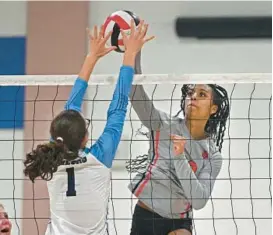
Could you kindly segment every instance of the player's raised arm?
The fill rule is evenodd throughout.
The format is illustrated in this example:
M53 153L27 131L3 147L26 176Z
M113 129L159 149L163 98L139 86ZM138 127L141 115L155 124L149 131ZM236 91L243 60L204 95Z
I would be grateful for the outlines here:
M147 23L145 26L142 20L138 28L141 30L135 30L134 23L132 20L131 25L131 35L127 36L122 32L124 44L126 48L123 60L123 64L120 70L119 78L116 86L110 106L107 113L107 122L104 130L102 134L98 140L91 148L91 153L101 161L106 166L110 168L116 152L121 136L123 128L126 115L127 108L129 96L132 84L134 74L134 70L135 58L137 54L145 43L153 39L153 37L145 38L148 27Z
M102 31L98 34L96 25L91 34L89 31L89 40L90 50L84 61L78 77L73 87L69 98L65 106L65 110L58 114L51 123L50 128L50 143L47 143L39 145L31 152L27 154L26 160L24 162L25 165L24 174L30 178L33 182L38 176L45 180L51 180L53 176L53 173L57 171L58 167L64 159L71 160L77 157L79 150L83 148L88 140L88 135L85 120L79 112L81 112L81 107L90 76L93 70L95 65L99 59L116 48L114 47L106 48L105 43L110 36L111 32L105 37L103 37Z
M142 85L132 85L132 90L130 94L130 100L134 109L143 125L147 127L148 129L153 130L159 130L163 123L167 119L167 115L164 113L156 109L153 103L153 102L146 93ZM141 63L141 52L136 56L135 67L135 73L138 74L142 74Z
M115 47L111 47L107 48L105 46L106 41L108 40L111 35L110 31L107 36L103 38L103 30L102 26L99 33L96 25L91 33L88 29L90 51L86 57L83 64L78 76L77 80L76 80L69 97L68 101L66 102L65 109L67 110L71 109L76 111L81 112L82 101L86 91L90 77L96 64L100 58L107 54L115 49Z

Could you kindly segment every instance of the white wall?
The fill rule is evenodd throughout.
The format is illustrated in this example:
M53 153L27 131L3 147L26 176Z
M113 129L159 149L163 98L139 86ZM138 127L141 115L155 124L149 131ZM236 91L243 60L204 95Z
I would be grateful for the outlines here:
M8 1L0 1L0 35L1 37L6 36L26 36L26 32L27 24L26 16L27 10L26 12L27 6L26 1L16 1L12 2Z
M271 220L262 218L271 218L270 189L271 166L269 144L269 114L270 98L272 94L271 86L266 84L251 84L235 85L225 85L230 95L233 89L230 120L227 124L227 127L223 151L223 166L212 195L213 201L209 202L205 208L194 213L196 235L268 235L272 233ZM90 26L102 23L107 15L114 11L121 9L131 10L150 23L150 32L158 37L143 49L143 67L144 73L175 73L179 74L188 73L271 72L271 53L272 47L271 40L215 40L211 41L183 40L177 38L174 31L174 21L176 16L271 15L271 2L111 2L90 2ZM111 234L125 235L129 233L131 221L135 200L127 189L127 185L131 176L123 171L114 171L113 180L112 199L110 205L110 222ZM147 143L143 137L134 135L140 126L140 121L129 121L138 119L130 105L122 139L116 159L127 159L147 152ZM87 98L96 102L88 102L87 116L91 116L95 119L105 119L109 102L100 100L110 100L114 87L102 86L98 88L90 87ZM181 95L179 86L175 87L168 85L159 85L153 97L156 107L169 113L172 104L172 115L179 110L179 100ZM113 53L100 61L95 71L103 74L118 73L121 62L121 54ZM105 121L94 122L92 134L93 138L98 137L104 127ZM144 86L150 96L153 92L155 86ZM166 101L155 101L158 99L166 99Z
M123 9L128 9L135 12L150 23L151 32L157 36L156 40L145 47L143 51L143 69L145 73L215 73L238 72L271 72L271 41L265 40L257 41L253 40L241 41L209 41L181 40L176 38L174 30L174 20L176 16L197 15L222 15L226 14L243 15L271 15L271 3L251 2L154 2L90 2L90 23L95 24L101 24L107 15L116 10ZM266 235L271 234L271 221L257 218L270 216L271 210L270 200L258 199L253 202L254 208L253 217L251 211L250 198L249 180L235 180L234 178L250 177L250 168L252 178L257 177L265 179L252 180L252 197L269 198L269 159L260 159L269 157L268 120L251 120L251 127L250 158L248 151L248 140L240 141L233 138L240 137L249 137L250 128L248 120L231 120L229 129L231 141L225 141L225 146L223 151L225 159L231 157L231 161L225 160L221 173L215 187L213 198L227 198L223 200L214 200L214 214L212 210L212 203L207 204L206 208L196 213L194 218L214 218L225 217L232 218L231 203L232 201L239 235ZM23 148L22 141L4 141L13 139L13 130L0 132L0 202L5 205L11 217L21 217L22 180L22 162L13 162L12 158L22 158ZM122 235L129 234L132 205L131 195L126 187L130 175L116 170L113 175L114 187L112 193L116 222L117 233L110 222L111 234ZM8 4L0 1L0 36L26 35L26 2L13 2ZM130 141L122 141L117 156L124 159L147 152L147 143L135 140L146 139L140 136L135 136L135 131L141 125L137 120L133 125L127 120L122 138ZM214 232L212 220L197 220L196 225L197 234L237 235L234 222L230 219L222 220L216 219ZM254 97L263 97L268 100L252 100L251 111L251 116L269 118L269 98L272 92L268 85L257 85L254 92ZM96 138L101 132L105 123L105 116L109 101L95 101L93 118L101 119L102 121L93 123L93 137ZM101 61L96 69L96 73L117 73L121 62L121 55L114 53ZM172 86L158 86L153 100L165 98L167 102L155 102L156 106L169 113L170 101ZM232 101L232 112L231 117L248 117L248 111L249 99ZM237 85L233 97L249 97L254 85ZM113 87L100 86L95 100L110 100L112 95ZM91 86L87 98L92 99L96 93L96 88ZM132 109L132 113L128 112L126 120L138 118ZM174 114L179 108L179 102L172 102ZM257 233L255 233L253 219L244 220L240 217L254 218L257 226ZM13 234L20 234L13 219ZM177 86L173 98L179 98L181 94ZM16 139L23 139L22 131L16 131ZM155 86L146 86L147 92L151 94ZM12 198L17 198L15 211ZM86 116L91 116L91 108L87 111ZM262 140L255 140L254 137L266 137ZM88 101L88 106L92 108L92 103ZM227 86L230 93L232 86ZM235 160L235 158L242 158L245 160ZM236 200L231 198L246 198ZM250 7L243 5L250 3ZM11 159L4 162L3 159ZM15 191L12 190L15 183ZM109 210L112 211L112 203ZM17 180L9 180L13 178Z
M197 40L179 39L175 33L175 20L177 16L215 16L232 15L236 16L241 15L271 15L271 2L238 2L234 1L228 2L218 2L214 1L208 2L177 2L133 2L98 1L90 3L90 18L91 26L95 24L101 25L109 14L117 10L123 9L127 9L134 12L150 24L150 34L155 35L156 39L144 47L143 52L143 61L144 73L207 73L250 72L271 72L271 63L272 49L271 40L215 40L211 41L207 40ZM120 56L116 53L108 56L100 62L96 70L97 73L112 73L118 71L121 61Z
M23 176L23 167L21 159L23 158L23 130L0 130L0 148L1 152L0 157L0 201L5 207L11 218L13 229L13 234L22 234L18 231L22 231L20 218L22 217L22 204ZM26 27L27 23L26 12L26 1L16 2L6 2L0 1L0 37L22 36L26 36Z

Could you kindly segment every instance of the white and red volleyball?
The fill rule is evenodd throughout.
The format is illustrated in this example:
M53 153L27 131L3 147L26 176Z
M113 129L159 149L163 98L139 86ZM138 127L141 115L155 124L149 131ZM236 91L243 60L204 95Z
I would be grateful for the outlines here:
M106 36L110 31L114 31L113 32L107 43L107 45L111 46L115 46L117 47L116 51L122 53L126 50L125 49L120 31L121 28L126 34L130 35L131 29L130 24L131 26L131 19L133 19L135 23L135 27L136 26L140 23L139 17L136 16L133 12L125 10L121 10L113 13L108 17L107 18L103 26L104 26L104 36Z

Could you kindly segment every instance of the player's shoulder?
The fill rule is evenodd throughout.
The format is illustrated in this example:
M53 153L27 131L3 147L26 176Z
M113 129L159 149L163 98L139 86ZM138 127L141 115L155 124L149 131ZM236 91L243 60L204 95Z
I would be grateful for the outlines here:
M209 143L208 143L210 156L209 157L215 160L223 161L222 160L222 155L220 151L219 152L219 147L218 147L213 139L209 139Z
M94 156L92 154L89 148L84 148L78 152L78 157L72 160L63 160L62 164L61 165L58 169L60 171L67 168L74 167L75 169L79 168L86 168L90 167L97 168L105 168L105 166Z
M217 147L215 139L210 137L207 137L206 139L206 143L208 147L209 152L212 154L213 154L219 151L219 148Z
M174 125L181 124L182 121L183 123L183 119L177 116L173 116L165 112L159 110L160 119L162 123L165 127L173 126Z
M180 117L176 115L174 116L168 115L167 117L169 121L168 124L170 125L166 126L171 130L178 133L175 134L180 135L186 137L187 137L187 129L185 125L185 119Z

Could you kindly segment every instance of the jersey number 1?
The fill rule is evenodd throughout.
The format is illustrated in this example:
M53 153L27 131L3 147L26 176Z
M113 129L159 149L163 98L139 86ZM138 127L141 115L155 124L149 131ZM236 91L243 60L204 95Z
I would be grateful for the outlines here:
M70 168L67 168L66 170L68 177L68 189L66 193L66 195L67 197L72 196L76 196L75 185L75 180L74 167Z

